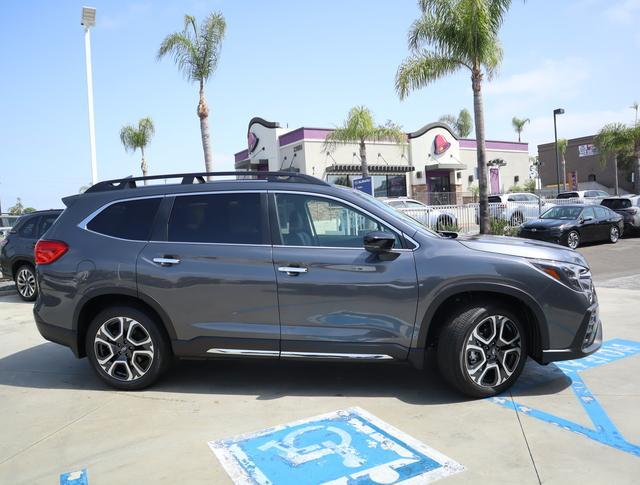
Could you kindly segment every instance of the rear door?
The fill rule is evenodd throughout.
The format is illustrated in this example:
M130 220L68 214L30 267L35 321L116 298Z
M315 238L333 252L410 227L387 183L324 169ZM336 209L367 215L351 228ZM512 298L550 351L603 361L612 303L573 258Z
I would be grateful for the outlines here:
M38 239L38 229L42 216L31 216L20 225L17 232L17 237L15 240L15 252L16 258L27 259L33 262L34 258L33 256L35 245Z
M271 195L271 215L274 245L273 256L277 276L281 326L281 357L382 358L405 358L409 347L415 319L418 290L413 251L402 248L401 236L397 231L395 248L388 258L375 256L363 249L363 235L374 230L394 231L380 220L345 201L333 197L314 194L279 192Z
M214 193L175 195L167 198L164 209L164 220L138 258L138 286L141 292L153 299L164 309L174 326L177 341L172 342L177 355L256 355L278 357L280 330L278 315L276 280L272 260L267 211L266 192L254 191L230 191Z

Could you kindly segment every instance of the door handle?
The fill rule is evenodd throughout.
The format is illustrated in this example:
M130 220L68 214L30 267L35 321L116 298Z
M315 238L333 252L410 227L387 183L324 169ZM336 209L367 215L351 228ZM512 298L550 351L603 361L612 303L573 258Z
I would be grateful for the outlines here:
M294 276L299 274L306 273L308 272L308 268L302 267L284 266L286 267L278 267L278 271L286 273L291 276Z
M153 262L158 264L162 266L170 266L175 265L180 263L180 259L174 258L156 257L158 258L153 258Z

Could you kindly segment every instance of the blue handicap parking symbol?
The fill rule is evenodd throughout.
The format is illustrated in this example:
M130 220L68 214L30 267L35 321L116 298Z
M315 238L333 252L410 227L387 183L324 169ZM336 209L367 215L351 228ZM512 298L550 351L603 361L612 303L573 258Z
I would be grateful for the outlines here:
M464 470L462 466L433 449L396 429L360 408L350 408L250 434L226 440L210 442L210 446L236 484L345 484L393 484L412 479L425 483Z
M83 470L74 471L66 473L60 475L60 485L88 485L87 469L81 469Z
M633 455L640 456L640 446L627 441L578 373L635 355L640 354L640 343L621 339L613 339L604 343L599 351L590 356L580 359L558 362L543 372L539 372L527 381L527 376L523 375L513 388L513 393L544 381L546 375L560 372L571 380L571 387L578 401L592 422L594 427L590 428L552 414L543 410L528 407L505 396L501 396L490 398L494 403L521 413L528 416L578 434L616 449Z

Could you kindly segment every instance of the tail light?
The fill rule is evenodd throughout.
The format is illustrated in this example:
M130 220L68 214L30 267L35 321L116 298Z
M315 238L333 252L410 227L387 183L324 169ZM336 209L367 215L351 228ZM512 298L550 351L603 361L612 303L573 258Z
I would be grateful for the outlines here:
M39 240L36 244L34 252L35 263L39 265L44 265L52 263L57 260L68 251L68 246L65 242L49 240Z

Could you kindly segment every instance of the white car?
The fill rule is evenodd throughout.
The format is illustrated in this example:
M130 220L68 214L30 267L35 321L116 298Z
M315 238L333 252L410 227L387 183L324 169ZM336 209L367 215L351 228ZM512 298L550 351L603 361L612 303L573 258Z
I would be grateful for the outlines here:
M580 203L599 204L605 198L611 197L606 191L598 190L584 190L582 191L572 191L562 192L558 194L557 199L571 199L570 202L573 203Z
M518 226L528 220L538 218L541 213L555 205L540 199L537 195L527 192L521 193L511 193L488 196L489 208L489 217L495 219L507 221L510 226Z
M458 220L454 212L444 209L440 209L435 206L428 206L416 200L402 197L402 198L380 199L384 202L394 208L399 210L409 216L427 226L439 230L455 230L458 226Z

